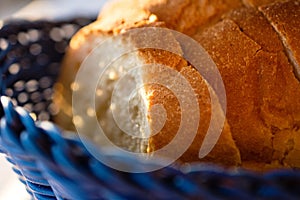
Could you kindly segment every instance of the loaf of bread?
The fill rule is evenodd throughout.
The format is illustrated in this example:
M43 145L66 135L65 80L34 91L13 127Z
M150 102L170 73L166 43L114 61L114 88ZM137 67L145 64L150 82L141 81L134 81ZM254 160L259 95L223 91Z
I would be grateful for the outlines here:
M121 73L142 65L164 65L177 72L188 81L197 99L200 115L195 138L178 160L180 162L210 162L230 166L240 166L251 169L262 170L277 168L300 168L300 32L300 0L294 0L211 0L123 0L109 3L104 7L96 21L80 30L73 38L63 63L61 75L56 86L54 101L60 110L55 120L60 126L67 130L75 130L74 124L81 127L85 135L101 145L108 145L95 130L96 124L88 119L96 116L106 135L114 144L129 151L152 153L169 144L176 136L183 117L181 103L171 89L158 84L146 85L133 99L130 109L131 117L120 108L115 108L121 117L121 123L133 131L132 135L126 134L116 123L112 112L111 97ZM93 49L103 42L106 51L101 53L109 58L115 51L110 46L118 46L120 52L139 46L144 38L131 36L127 31L144 27L163 27L185 34L197 41L207 51L219 70L224 83L227 97L227 112L222 108L213 111L221 118L225 116L220 137L210 153L203 158L199 158L199 151L209 128L212 114L211 91L215 89L201 75L184 57L188 50L181 45L173 35L160 35L159 30L156 34L163 39L152 43L162 43L175 54L161 49L139 49L129 54L123 55L111 64L111 68L103 82L103 88L91 91L73 81L83 61ZM168 72L161 71L154 73L143 68L133 73L132 78L134 83L150 82L158 77L168 80ZM78 117L72 111L72 95L75 89L81 95L78 101L82 111L86 111L86 115ZM96 70L101 70L98 65L92 64L86 75L87 80L97 78ZM87 99L94 92L96 97L96 110L86 106ZM153 107L158 104L163 105L165 112L151 112ZM121 103L126 92L126 83L117 96ZM184 134L192 133L192 127L186 126ZM196 118L191 108L188 121ZM132 119L132 125L128 124L127 117ZM161 128L163 115L166 118ZM186 96L183 101L188 101L190 97ZM124 35L121 40L117 35ZM179 142L177 146L184 145Z

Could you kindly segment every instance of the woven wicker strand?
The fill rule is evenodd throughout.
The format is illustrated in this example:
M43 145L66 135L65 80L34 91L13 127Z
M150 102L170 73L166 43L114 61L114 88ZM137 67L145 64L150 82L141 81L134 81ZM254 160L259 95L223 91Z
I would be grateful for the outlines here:
M203 168L195 167L186 173L172 167L168 167L155 172L142 174L133 174L120 172L107 167L98 161L86 151L81 141L75 138L71 139L63 138L60 134L59 130L51 122L42 122L36 125L27 112L20 107L14 108L4 96L1 100L2 106L4 103L5 117L0 126L11 127L19 133L17 138L13 131L9 131L10 136L0 135L6 142L6 149L8 143L17 142L19 147L24 147L25 155L32 155L37 164L37 168L42 171L42 176L46 177L59 199L156 199L213 199L217 198L228 199L251 199L255 198L266 199L297 199L299 192L300 174L292 171L281 171L269 173L262 176L253 173L245 172L227 172L220 170L216 170L212 167ZM48 195L46 187L34 185L29 188L40 195ZM124 162L128 162L127 158L123 157ZM138 164L137 160L134 164ZM21 162L21 167L24 167Z
M99 161L87 151L86 145L91 149L98 150L88 141L83 142L75 136L69 137L63 136L60 129L50 122L52 118L50 95L59 70L59 64L64 54L64 49L75 30L91 21L82 19L65 22L11 22L0 30L0 69L3 77L0 82L2 90L2 94L0 106L0 150L14 166L13 170L20 176L20 181L24 183L29 193L36 199L161 199L300 199L300 171L283 170L260 174L241 170L229 171L207 164L184 166L186 167L172 166L166 167L151 173L127 173L118 171L107 166ZM121 164L134 167L144 165L141 160L123 155L108 154L98 151L99 156L106 159L110 159ZM66 31L73 29L68 36L60 39L51 38L51 32L58 29ZM33 114L39 119L35 122L29 112ZM30 39L26 41L27 35Z

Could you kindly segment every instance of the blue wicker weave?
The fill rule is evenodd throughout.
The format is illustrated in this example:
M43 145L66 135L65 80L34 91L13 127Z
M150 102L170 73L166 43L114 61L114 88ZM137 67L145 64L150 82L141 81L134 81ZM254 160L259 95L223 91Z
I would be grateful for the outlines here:
M14 165L13 169L19 176L20 181L26 185L27 190L34 199L166 199L300 199L300 171L283 170L260 174L242 170L228 171L214 166L202 164L183 167L171 166L149 173L138 173L133 174L118 171L108 167L97 160L87 151L81 140L75 137L68 138L61 135L60 131L54 124L50 122L54 113L51 98L53 85L59 72L60 63L71 36L81 27L89 23L91 19L76 19L63 22L53 22L39 21L35 22L19 21L11 21L0 29L0 67L2 78L0 82L2 95L0 106L1 123L0 138L0 151L6 155L8 161ZM115 160L121 164L135 163L135 166L142 165L141 161L122 155L108 155L98 151L100 156ZM38 119L36 123L28 113L34 113ZM89 148L94 148L91 143Z

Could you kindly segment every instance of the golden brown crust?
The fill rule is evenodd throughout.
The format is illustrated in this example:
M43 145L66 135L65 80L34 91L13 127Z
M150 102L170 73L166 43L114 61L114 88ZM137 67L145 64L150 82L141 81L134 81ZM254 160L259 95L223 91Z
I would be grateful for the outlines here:
M117 0L113 0L115 1L109 1L104 7L100 13L97 20L102 30L107 32L112 31L118 27L122 26L129 27L133 26L137 23L139 23L144 20L149 19L149 18L151 14L148 10L143 8L140 4L138 0L133 0L129 1L127 0L123 1Z
M268 133L264 125L259 119L256 105L259 99L257 95L258 83L257 76L258 66L252 65L250 64L261 47L251 39L246 36L233 21L227 19L217 24L196 38L210 54L219 69L224 82L227 96L227 119L232 131L233 136L240 151L243 160L253 159L254 156L255 158L267 162L271 160L272 153L271 140L272 135Z

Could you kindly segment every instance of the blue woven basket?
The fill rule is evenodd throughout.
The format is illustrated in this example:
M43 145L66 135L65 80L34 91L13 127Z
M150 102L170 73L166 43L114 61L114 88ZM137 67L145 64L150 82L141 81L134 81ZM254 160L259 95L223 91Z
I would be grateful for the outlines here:
M230 171L203 164L184 167L166 167L155 172L134 174L121 172L108 167L97 160L87 151L81 140L75 137L69 138L62 136L59 129L51 122L52 116L55 112L51 100L53 91L52 87L58 75L61 60L71 37L79 28L91 22L91 19L85 19L81 18L62 22L53 22L39 21L35 22L19 21L11 21L0 29L0 68L2 75L1 84L2 94L0 108L1 121L0 140L0 151L6 155L8 161L14 165L13 169L19 176L20 181L26 185L27 190L34 199L181 199L300 199L300 172L283 170L260 174L241 170ZM100 156L115 160L121 164L135 163L135 166L142 165L141 161L122 155L108 155L102 152L98 152ZM38 119L35 123L29 113L33 113ZM91 144L88 148L94 148Z

